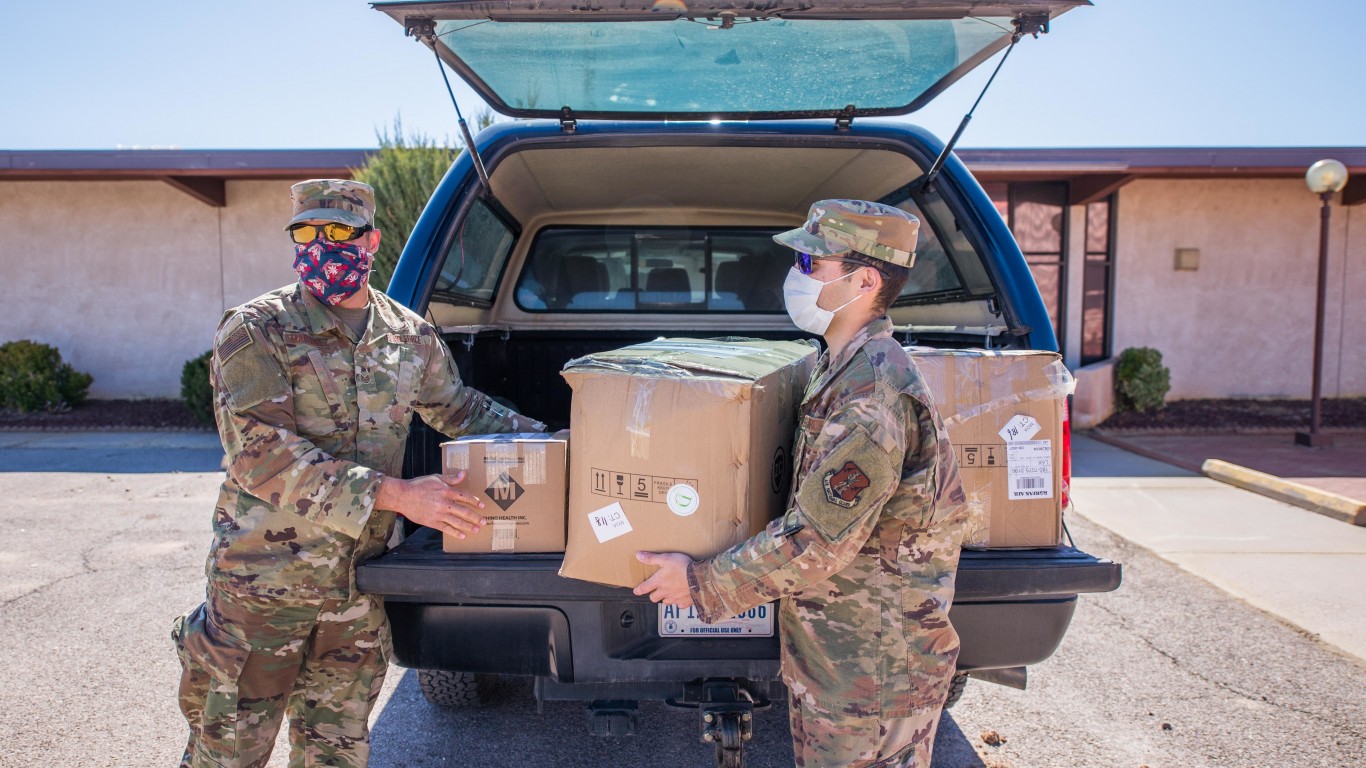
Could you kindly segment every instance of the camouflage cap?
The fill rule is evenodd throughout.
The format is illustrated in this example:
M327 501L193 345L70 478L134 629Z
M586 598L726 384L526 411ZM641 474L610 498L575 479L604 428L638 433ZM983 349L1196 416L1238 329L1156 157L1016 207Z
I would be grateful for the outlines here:
M832 199L818 201L811 206L807 221L803 227L775 235L773 239L780 244L815 257L834 256L853 251L894 264L910 267L914 264L919 225L918 218L900 209L877 203L857 200Z
M312 179L294 184L291 188L292 216L285 228L305 220L321 220L334 221L354 226L364 226L372 224L375 211L375 199L373 187L358 181L338 179Z

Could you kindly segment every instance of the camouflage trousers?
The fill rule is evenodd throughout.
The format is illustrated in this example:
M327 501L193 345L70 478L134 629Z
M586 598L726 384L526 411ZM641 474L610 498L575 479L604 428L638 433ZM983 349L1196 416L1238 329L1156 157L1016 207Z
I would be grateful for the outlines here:
M382 685L387 666L389 636L381 599L363 595L354 600L272 599L239 596L211 587L205 603L174 622L172 636L183 668L178 700L191 730L181 768L258 768L267 764L284 714L289 716L290 768L321 766L365 767L369 753L368 717Z
M789 716L794 752L795 765L799 768L929 768L941 709L937 708L906 718L886 719L831 716L804 708L797 697L789 695Z

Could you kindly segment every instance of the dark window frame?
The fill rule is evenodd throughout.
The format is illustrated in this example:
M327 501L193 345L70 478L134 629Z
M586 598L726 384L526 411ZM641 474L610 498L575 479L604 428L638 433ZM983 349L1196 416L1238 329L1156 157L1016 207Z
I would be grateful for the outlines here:
M1026 186L1062 186L1062 199L1059 238L1059 250L1057 254L1058 280L1055 316L1050 317L1053 323L1058 349L1066 350L1068 326L1067 317L1069 305L1068 301L1070 221L1069 206L1070 185L1064 181L1006 181L1007 227L1019 245L1020 239L1016 232L1017 197L1020 189ZM1029 261L1031 257L1051 256L1053 252L1027 251L1021 244L1021 253L1030 269L1036 265ZM1050 264L1040 264L1040 266L1053 266Z
M1114 299L1116 280L1116 242L1118 231L1118 193L1113 193L1100 200L1087 205L1104 202L1108 205L1106 228L1106 246L1104 263L1106 268L1104 326L1102 330L1102 354L1098 356L1087 356L1085 348L1085 297L1087 290L1085 278L1085 268L1088 257L1094 252L1090 250L1089 242L1089 216L1084 226L1087 230L1084 234L1082 250L1083 269L1081 319L1082 344L1079 357L1081 367L1103 361L1113 357Z

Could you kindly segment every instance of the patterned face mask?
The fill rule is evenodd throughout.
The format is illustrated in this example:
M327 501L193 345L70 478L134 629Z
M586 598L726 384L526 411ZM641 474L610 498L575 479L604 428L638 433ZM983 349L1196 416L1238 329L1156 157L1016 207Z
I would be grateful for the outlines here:
M338 304L356 294L364 284L373 262L373 253L352 242L337 243L326 240L320 237L309 243L297 245L294 267L304 287L318 299L329 306Z

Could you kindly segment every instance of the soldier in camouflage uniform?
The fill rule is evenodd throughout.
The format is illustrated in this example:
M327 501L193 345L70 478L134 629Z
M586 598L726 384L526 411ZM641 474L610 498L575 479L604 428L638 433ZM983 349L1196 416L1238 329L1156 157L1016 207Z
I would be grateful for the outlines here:
M925 383L893 335L885 310L903 288L913 261L919 221L900 210L864 201L826 200L813 204L806 226L774 237L800 254L783 290L788 311L799 327L824 336L828 346L805 393L795 451L795 482L787 513L756 536L706 560L695 562L682 553L639 553L641 561L661 567L635 590L656 602L695 607L704 621L717 621L780 597L782 676L789 689L790 720L797 766L929 766L937 723L955 668L959 640L948 619L967 511L954 453Z
M217 423L229 464L214 515L206 601L174 624L172 634L181 662L180 704L191 730L181 766L250 767L266 765L284 713L289 713L292 766L364 766L368 759L368 718L386 671L389 635L381 599L356 592L355 565L383 552L395 528L395 513L463 538L482 526L477 498L455 487L463 477L400 479L405 443L414 412L446 435L544 430L544 425L502 408L462 383L448 350L431 324L367 284L380 233L372 227L375 197L369 185L347 180L310 180L292 186L293 217L286 228L295 242L298 282L227 311L216 334L212 364Z

